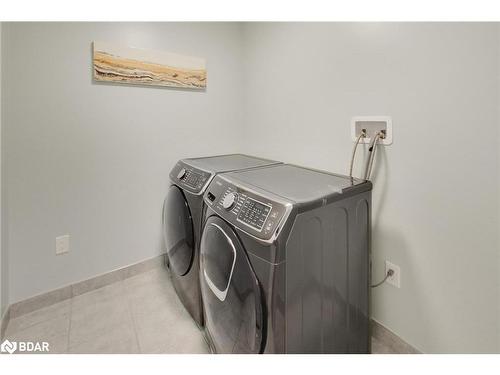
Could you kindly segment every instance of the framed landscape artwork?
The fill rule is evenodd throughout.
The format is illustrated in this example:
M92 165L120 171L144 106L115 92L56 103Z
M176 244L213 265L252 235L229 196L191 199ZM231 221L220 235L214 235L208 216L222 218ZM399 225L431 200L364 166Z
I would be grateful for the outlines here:
M207 82L206 64L204 59L159 51L119 46L107 43L94 41L93 46L93 55L94 79L97 81L117 83L197 89L205 89Z

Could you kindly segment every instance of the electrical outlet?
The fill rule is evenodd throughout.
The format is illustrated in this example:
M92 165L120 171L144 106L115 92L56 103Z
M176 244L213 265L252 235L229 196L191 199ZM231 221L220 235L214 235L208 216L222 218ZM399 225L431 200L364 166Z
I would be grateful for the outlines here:
M385 272L386 276L390 268L394 271L393 275L388 277L386 281L388 283L398 288L400 288L400 280L401 274L400 267L386 260L385 265Z
M69 244L70 236L68 235L64 235L56 237L56 250L55 248L56 255L64 254L69 252Z

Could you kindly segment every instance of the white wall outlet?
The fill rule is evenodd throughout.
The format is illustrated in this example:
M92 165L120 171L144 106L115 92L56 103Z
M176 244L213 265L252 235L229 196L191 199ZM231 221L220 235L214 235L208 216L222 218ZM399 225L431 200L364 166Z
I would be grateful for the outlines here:
M69 244L70 236L68 235L64 235L56 237L56 255L64 254L69 252Z
M354 142L364 128L366 137L360 139L360 143L369 144L373 138L378 132L382 131L386 134L383 139L379 139L378 143L382 145L390 145L393 141L392 118L388 116L356 116L351 119L351 137Z
M390 268L394 271L393 275L388 277L386 281L388 283L398 288L400 288L400 280L401 274L400 267L386 260L385 265L385 269L386 275Z

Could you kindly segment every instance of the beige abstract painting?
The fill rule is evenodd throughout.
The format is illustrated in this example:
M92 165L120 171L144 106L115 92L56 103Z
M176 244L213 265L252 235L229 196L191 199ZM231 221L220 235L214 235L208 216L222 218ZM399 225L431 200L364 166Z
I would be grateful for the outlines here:
M97 81L132 84L197 89L206 89L207 77L205 60L201 58L179 55L167 52L119 46L95 41L93 45L93 55L94 79Z

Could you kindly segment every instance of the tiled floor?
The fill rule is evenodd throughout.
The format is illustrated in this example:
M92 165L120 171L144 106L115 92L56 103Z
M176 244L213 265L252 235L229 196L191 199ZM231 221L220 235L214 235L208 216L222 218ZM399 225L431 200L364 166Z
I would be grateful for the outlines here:
M9 323L5 337L14 341L48 341L50 345L50 353L208 353L208 348L201 333L178 299L165 270L161 268L155 269L62 302L13 319ZM372 339L373 353L391 353L390 348L381 344L377 339Z
M51 306L11 320L6 330L6 338L17 341L49 341L51 353L207 353L208 349L201 333L178 299L165 270L160 267L152 270Z

